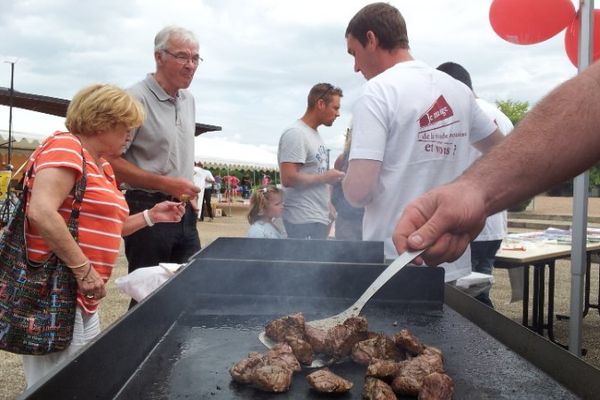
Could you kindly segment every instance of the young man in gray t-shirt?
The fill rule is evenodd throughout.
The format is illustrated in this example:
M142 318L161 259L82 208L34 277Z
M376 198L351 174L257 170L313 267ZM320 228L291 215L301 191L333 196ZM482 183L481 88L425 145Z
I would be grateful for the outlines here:
M283 220L289 238L316 239L326 239L329 232L329 224L333 221L335 212L330 204L330 192L328 184L333 184L342 180L344 173L336 169L327 170L327 151L317 129L320 125L331 126L339 114L342 90L327 83L320 83L313 86L308 96L307 107L305 115L284 131L279 141L278 156L282 183L284 187L284 209Z

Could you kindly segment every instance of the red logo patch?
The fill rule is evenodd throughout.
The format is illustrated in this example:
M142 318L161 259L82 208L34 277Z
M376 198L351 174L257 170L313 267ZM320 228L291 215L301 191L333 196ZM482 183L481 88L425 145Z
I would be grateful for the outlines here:
M427 127L450 117L453 116L453 112L442 94L424 115L419 118L419 124L421 128Z

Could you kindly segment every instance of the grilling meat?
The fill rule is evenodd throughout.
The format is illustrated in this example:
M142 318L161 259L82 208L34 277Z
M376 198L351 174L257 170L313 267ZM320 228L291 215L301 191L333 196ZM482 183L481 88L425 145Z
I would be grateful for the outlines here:
M278 365L286 368L294 372L301 371L301 367L291 348L288 344L281 343L276 345L262 356L263 363L270 365Z
M230 374L234 380L239 383L246 384L250 384L252 381L253 372L255 367L262 363L262 354L254 352L248 355L248 357L241 360L233 366L230 370Z
M397 400L397 397L392 389L388 384L381 380L376 378L370 377L366 377L364 386L362 394L362 398L366 400Z
M265 335L276 342L285 342L285 338L288 336L303 338L305 330L305 320L302 313L296 313L270 321L265 327Z
M263 365L253 370L252 384L259 389L268 392L274 392L279 393L289 390L291 383L293 372L285 367L278 365Z
M363 317L352 317L326 331L307 325L301 312L270 321L265 328L266 336L278 343L270 351L263 353L253 352L233 366L229 371L234 381L244 384L250 384L261 390L271 392L283 392L288 390L291 384L293 373L302 369L300 363L310 365L314 357L314 352L332 356L335 361L351 355L354 362L368 366L362 395L364 399L382 400L397 399L396 395L419 396L420 400L451 399L454 391L454 384L451 378L445 374L442 353L439 349L424 345L409 331L405 329L392 336L369 332L367 320ZM324 393L344 393L351 390L353 383L324 368L307 375L308 382L314 390Z
M399 374L404 364L394 361L388 360L372 359L370 364L368 366L366 373L367 377L373 377L385 380L391 379L392 378Z
M305 338L305 320L302 313L297 313L270 321L265 328L265 332L266 336L279 343L288 343L292 349L295 356L301 363L309 365L312 363L313 355L313 350L311 345Z
M454 384L451 378L445 374L435 372L427 376L423 380L422 387L417 398L420 400L452 400L454 389Z
M285 341L291 348L294 354L300 363L307 365L311 365L313 358L313 351L312 347L310 343L299 337L295 336L286 336Z
M421 389L424 378L431 373L438 372L443 373L444 371L441 355L434 353L431 354L423 354L409 360L401 362L402 367L398 375L395 376L392 382L392 388L396 393L406 395L417 396Z
M305 324L305 338L310 344L314 352L327 354L332 352L327 348L326 338L327 340L327 331L317 328L313 327L309 324Z
M368 338L368 325L367 320L363 317L352 317L345 320L343 324L332 327L327 333L326 345L332 356L337 360L350 355L355 344Z
M432 367L435 372L441 372L441 373L445 372L443 364L443 358L442 353L439 349L432 347L426 347L422 354L415 358L421 359L425 362L429 363Z
M406 357L400 352L391 338L382 334L379 334L374 337L359 342L354 345L352 351L352 359L359 364L367 365L374 359L398 361L405 359Z
M335 374L328 369L324 368L316 371L306 376L306 378L312 388L317 391L323 393L334 393L339 394L348 392L353 387L353 383Z
M393 340L398 347L407 351L410 355L415 356L421 354L425 348L425 347L408 329L404 329L399 332L393 336Z
M243 359L234 365L230 370L230 374L235 381L244 384L251 384L261 390L271 392L282 392L288 390L291 383L293 373L301 370L301 366L295 357L290 346L286 344L278 344L266 353L259 353L253 352L249 354L247 358Z

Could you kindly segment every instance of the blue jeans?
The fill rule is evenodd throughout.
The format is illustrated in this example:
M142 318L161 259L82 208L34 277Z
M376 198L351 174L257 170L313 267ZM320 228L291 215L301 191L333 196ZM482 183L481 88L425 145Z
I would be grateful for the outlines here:
M494 240L492 241L475 241L470 243L471 252L472 271L490 275L492 276L495 259L495 255L500 247L502 240ZM490 289L489 288L475 297L475 298L489 306L494 308L493 304L489 296Z
M284 224L288 237L288 238L305 239L327 239L329 231L329 226L321 223L314 223L296 224L288 222L284 220Z

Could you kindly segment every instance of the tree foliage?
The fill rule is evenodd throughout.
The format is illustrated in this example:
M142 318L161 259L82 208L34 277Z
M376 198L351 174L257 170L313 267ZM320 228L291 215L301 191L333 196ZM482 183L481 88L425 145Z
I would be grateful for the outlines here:
M515 126L524 118L529 109L529 103L520 101L510 100L497 100L496 103L500 109L511 121ZM599 162L589 170L589 183L590 187L600 187L600 162ZM570 195L572 195L572 181L570 180L556 187L556 191Z
M529 103L527 102L518 101L507 99L509 100L497 100L496 103L500 109L511 121L515 126L521 121L529 110Z

